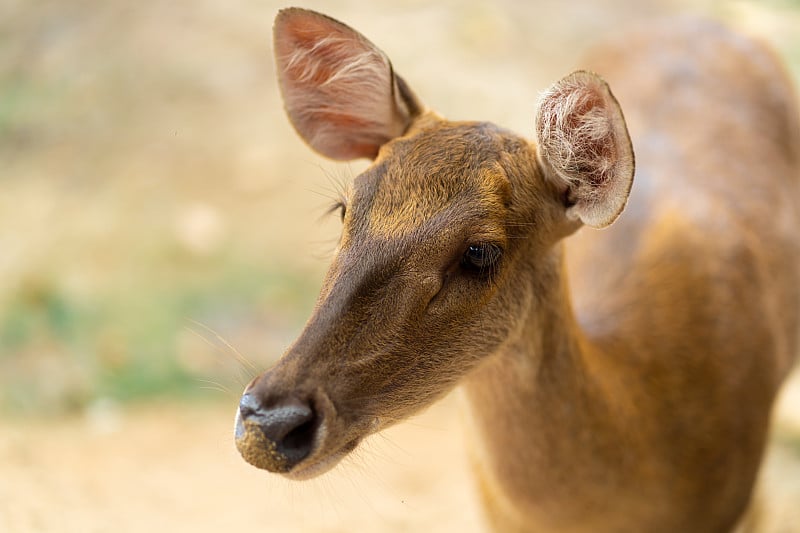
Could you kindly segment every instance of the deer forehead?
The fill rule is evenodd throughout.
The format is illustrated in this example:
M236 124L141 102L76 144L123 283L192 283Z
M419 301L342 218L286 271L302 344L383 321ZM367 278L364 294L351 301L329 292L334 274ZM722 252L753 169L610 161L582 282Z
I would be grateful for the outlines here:
M355 180L353 200L354 214L372 237L393 238L408 236L430 226L478 226L501 222L506 215L511 196L511 186L504 163L508 159L508 152L525 142L517 138L506 139L506 133L491 124L479 123L445 123L422 130L411 130L407 135L384 146L374 165Z

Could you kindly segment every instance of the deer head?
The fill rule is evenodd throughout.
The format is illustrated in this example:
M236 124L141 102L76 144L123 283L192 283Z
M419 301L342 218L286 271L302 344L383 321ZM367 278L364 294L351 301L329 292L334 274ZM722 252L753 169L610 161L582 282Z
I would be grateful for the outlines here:
M275 366L252 381L245 390L237 415L235 435L238 451L253 465L297 479L312 477L332 467L365 437L428 406L515 336L534 308L547 305L540 289L553 281L557 242L584 224L598 228L610 224L623 209L632 183L633 155L622 114L606 83L591 72L574 72L543 93L535 120L536 143L490 124L479 122L450 122L424 107L378 48L355 30L316 12L293 8L280 11L275 21L274 44L280 85L289 118L301 137L315 150L333 159L371 158L374 163L355 179L342 207L342 236L312 315L302 333Z

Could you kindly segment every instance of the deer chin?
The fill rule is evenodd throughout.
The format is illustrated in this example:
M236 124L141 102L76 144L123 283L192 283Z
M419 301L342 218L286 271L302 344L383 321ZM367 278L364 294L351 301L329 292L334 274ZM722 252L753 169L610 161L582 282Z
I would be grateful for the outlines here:
M383 429L386 425L383 419L376 417L361 424L363 432L345 441L345 444L339 447L326 445L331 436L330 432L324 420L321 425L320 432L324 436L321 443L311 456L304 460L289 471L281 473L288 479L299 481L308 480L323 474L335 467L339 462L356 449L363 439ZM334 451L326 453L325 448L334 449Z

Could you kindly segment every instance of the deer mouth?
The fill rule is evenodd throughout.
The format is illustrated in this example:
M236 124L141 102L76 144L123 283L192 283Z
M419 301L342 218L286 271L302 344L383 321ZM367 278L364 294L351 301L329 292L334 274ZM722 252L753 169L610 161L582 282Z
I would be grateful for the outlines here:
M356 449L360 442L361 438L355 438L334 452L318 459L312 458L298 465L290 471L283 473L286 478L298 481L307 480L321 475L327 472L337 465L343 458Z

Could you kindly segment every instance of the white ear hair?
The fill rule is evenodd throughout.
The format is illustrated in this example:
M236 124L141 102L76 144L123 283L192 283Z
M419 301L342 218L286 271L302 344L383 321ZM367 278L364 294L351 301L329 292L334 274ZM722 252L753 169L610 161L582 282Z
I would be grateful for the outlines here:
M297 131L310 146L322 154L335 159L374 158L382 145L405 132L414 116L420 112L420 105L404 81L394 74L388 58L364 36L340 22L319 13L298 8L290 8L279 11L274 24L274 46L280 87L288 116Z
M568 198L572 205L567 208L567 215L593 227L604 227L612 223L623 210L632 184L634 169L634 155L627 129L620 107L605 81L595 74L584 71L577 71L555 83L540 97L536 120L536 129L539 158L547 176L566 189Z

